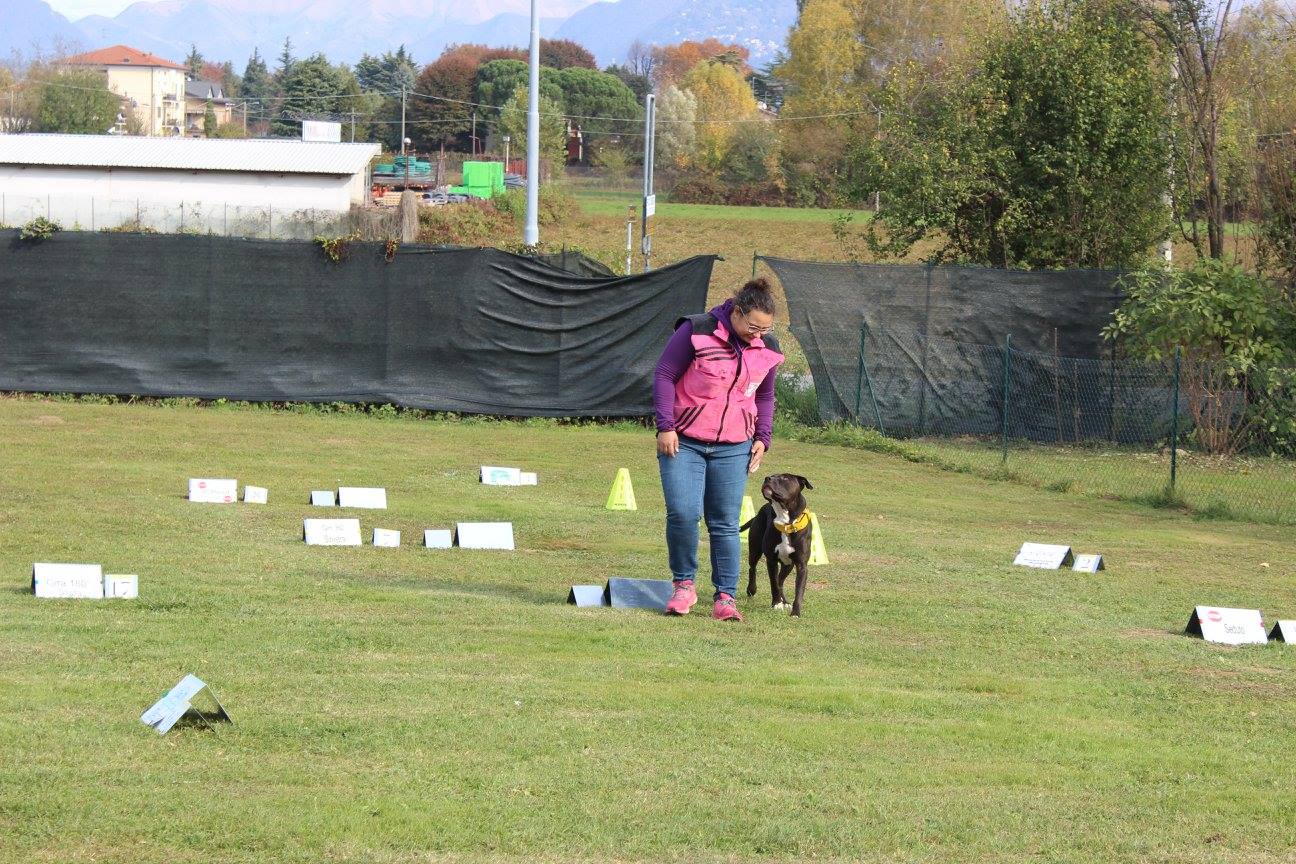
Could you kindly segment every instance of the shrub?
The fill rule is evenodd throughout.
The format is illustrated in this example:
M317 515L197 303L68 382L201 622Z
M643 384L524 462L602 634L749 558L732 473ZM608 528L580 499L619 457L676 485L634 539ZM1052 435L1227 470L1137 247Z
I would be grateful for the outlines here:
M42 216L31 220L22 227L20 234L22 240L33 242L40 242L48 239L63 229L61 225Z

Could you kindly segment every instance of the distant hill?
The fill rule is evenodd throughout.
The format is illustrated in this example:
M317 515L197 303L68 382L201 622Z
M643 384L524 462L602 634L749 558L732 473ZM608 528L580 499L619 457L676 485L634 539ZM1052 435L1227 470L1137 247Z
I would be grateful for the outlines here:
M217 0L162 0L135 3L114 17L92 16L73 22L53 11L44 0L0 0L0 54L50 52L58 45L85 51L121 43L180 62L193 44L211 61L231 60L239 71L255 46L271 64L288 36L297 58L323 51L332 61L355 62L365 53L380 54L406 44L419 64L432 61L448 44L474 42L496 46L525 45L529 35L529 0ZM544 0L542 35L573 39L591 50L602 65L623 61L628 47L636 38L650 45L713 37L747 46L756 66L769 60L783 43L795 17L796 0L615 0Z

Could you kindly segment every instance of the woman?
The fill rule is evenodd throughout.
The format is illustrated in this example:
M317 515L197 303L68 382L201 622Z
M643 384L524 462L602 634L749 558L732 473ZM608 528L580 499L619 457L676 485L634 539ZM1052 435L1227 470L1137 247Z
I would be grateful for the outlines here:
M775 309L769 283L763 278L747 282L733 297L706 314L680 319L658 362L653 384L659 464L667 511L666 540L675 590L666 607L667 614L686 615L697 601L696 582L699 516L705 518L709 535L712 579L715 589L713 618L724 621L743 621L735 603L740 567L739 516L747 475L756 471L769 447L775 399L775 370L784 358L770 333Z

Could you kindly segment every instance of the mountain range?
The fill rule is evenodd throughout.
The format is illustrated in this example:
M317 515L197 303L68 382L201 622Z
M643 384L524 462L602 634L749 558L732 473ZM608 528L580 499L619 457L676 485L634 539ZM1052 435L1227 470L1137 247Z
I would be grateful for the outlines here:
M113 17L94 15L71 22L42 0L0 0L0 56L46 54L123 44L181 62L193 44L209 61L231 60L239 72L255 47L270 63L280 53L285 37L291 38L295 57L322 52L334 61L355 62L365 53L378 55L404 44L420 64L432 61L449 44L525 45L528 39L530 0L275 0L156 0L135 3ZM575 40L589 49L602 65L624 61L630 43L661 44L712 37L746 46L756 67L774 58L796 17L796 0L541 0L541 35Z

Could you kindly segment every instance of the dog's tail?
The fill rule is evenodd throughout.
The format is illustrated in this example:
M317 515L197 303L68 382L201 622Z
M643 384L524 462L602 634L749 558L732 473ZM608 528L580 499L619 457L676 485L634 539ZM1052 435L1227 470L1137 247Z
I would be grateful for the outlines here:
M755 521L755 517L752 518L745 523L739 526L738 531L742 531L747 530L750 525Z

